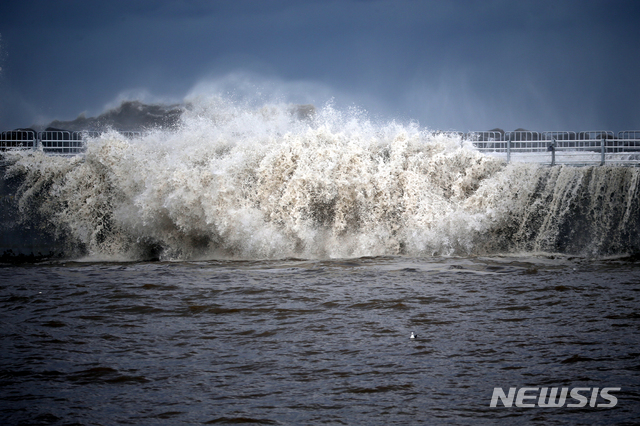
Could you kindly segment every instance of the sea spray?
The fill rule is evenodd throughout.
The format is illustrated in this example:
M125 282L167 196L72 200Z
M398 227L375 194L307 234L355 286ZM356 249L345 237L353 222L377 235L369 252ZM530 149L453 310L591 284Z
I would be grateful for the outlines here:
M71 255L82 253L99 258L138 259L142 258L183 259L222 257L257 259L295 257L315 258L393 255L425 256L438 255L472 255L516 251L542 251L600 255L639 250L638 173L637 169L546 167L527 164L505 164L502 160L479 153L456 134L432 132L413 124L373 122L358 110L341 112L328 105L301 119L287 104L272 104L248 107L219 98L206 98L191 104L183 115L180 127L169 131L155 130L132 140L112 131L88 141L84 157L53 157L39 153L14 155L7 174L23 178L18 194L23 222L35 220L68 242Z

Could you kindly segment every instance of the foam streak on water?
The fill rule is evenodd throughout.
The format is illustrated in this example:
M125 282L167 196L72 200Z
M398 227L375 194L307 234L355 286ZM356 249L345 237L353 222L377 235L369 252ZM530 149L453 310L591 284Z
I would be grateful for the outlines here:
M327 105L314 116L300 119L287 105L242 106L217 98L195 102L184 115L179 130L155 131L132 141L112 131L90 141L84 158L48 157L38 153L18 155L8 174L25 179L19 194L22 217L46 223L55 234L66 238L75 253L99 257L184 259L222 257L262 259L294 257L315 258L396 255L475 255L500 252L541 251L597 255L638 251L639 229L638 173L637 169L545 167L523 164L507 165L501 160L480 154L455 135L427 131L414 124L375 123L357 112L342 113Z

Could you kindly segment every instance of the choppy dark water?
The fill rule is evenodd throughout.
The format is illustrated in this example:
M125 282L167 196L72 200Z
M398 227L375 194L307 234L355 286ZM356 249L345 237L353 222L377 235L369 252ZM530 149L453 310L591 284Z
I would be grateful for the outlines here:
M390 257L324 261L223 261L156 263L69 263L0 268L0 311L2 348L0 354L0 423L5 424L286 424L295 425L338 424L395 425L424 424L633 424L640 418L640 264L629 259L595 260L541 257L445 258L413 259ZM514 386L621 387L615 408L489 408L493 388ZM416 342L408 339L412 330L420 336Z

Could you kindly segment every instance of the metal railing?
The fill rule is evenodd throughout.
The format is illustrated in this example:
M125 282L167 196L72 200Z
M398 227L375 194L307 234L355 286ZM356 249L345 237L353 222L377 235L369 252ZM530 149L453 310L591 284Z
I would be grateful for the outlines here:
M622 131L615 134L610 131L586 131L580 132L558 131L547 131L543 132L525 131L502 132L498 131L469 132L463 135L462 142L468 142L479 151L489 155L497 156L503 158L508 162L532 162L553 165L559 164L574 165L601 165L608 164L640 166L640 131Z
M17 150L34 149L38 146L37 132L30 130L14 130L0 133L0 150L4 151L7 150Z
M30 129L20 129L0 133L0 152L4 151L27 150L41 150L45 153L52 155L78 155L83 153L86 149L86 139L98 137L102 132L88 131L48 130L37 132ZM118 133L129 138L142 136L143 132L124 131L119 131Z
M616 134L610 131L552 131L538 132L521 130L506 132L496 130L464 133L456 132L446 132L453 136L460 137L462 144L467 143L482 153L503 158L508 162L533 162L552 165L561 164L574 165L611 164L640 166L640 130L621 131ZM49 130L37 132L30 129L20 129L0 133L0 151L31 150L40 150L51 155L78 155L86 151L86 139L98 137L102 132L81 131ZM140 137L143 132L120 131L119 134L129 138Z
M84 152L85 148L85 144L84 140L86 136L80 132L64 131L59 131L46 131L38 133L39 145L45 153L63 155L74 155Z

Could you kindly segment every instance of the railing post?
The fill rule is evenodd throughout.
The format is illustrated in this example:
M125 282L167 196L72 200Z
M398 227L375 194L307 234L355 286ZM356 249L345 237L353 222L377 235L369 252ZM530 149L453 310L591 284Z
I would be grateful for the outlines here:
M551 162L551 166L555 166L555 152L556 140L555 137L552 141L552 143L548 146L548 150L551 151L551 158L552 156Z
M605 140L603 137L601 140L601 161L600 165L603 166L605 163Z
M509 133L507 139L507 163L510 163L511 149L511 133Z

